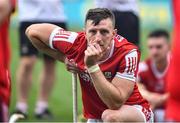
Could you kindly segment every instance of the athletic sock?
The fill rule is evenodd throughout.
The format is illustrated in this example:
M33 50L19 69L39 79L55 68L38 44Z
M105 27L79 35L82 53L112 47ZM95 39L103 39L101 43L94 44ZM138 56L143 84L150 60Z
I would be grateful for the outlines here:
M27 113L27 109L28 107L26 103L24 102L17 102L16 106L16 110L18 110L25 114Z
M38 101L36 105L35 113L38 114L42 114L45 110L46 109L48 108L48 102L44 101Z

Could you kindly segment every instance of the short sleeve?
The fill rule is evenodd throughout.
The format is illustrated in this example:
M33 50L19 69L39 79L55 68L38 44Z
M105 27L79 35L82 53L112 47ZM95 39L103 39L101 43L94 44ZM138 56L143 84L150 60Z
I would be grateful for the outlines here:
M65 31L64 29L60 28L55 28L52 32L49 39L49 46L53 49L61 51L63 53L65 53L69 51L73 45L78 35L79 34L75 32Z
M130 80L134 82L136 82L136 79L138 67L139 57L138 53L136 49L133 50L126 54L120 63L120 64L117 74L116 72L116 77L119 77L125 79Z

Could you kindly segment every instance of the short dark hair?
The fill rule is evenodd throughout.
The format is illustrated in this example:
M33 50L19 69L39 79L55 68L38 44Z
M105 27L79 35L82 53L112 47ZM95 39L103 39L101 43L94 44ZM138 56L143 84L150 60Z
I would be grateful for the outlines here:
M86 25L87 20L92 20L94 25L96 25L94 26L98 25L101 20L109 18L112 20L113 27L115 27L115 19L114 15L109 9L105 8L96 8L92 9L89 9L86 15L85 22Z
M153 31L148 35L148 38L158 37L156 38L161 37L165 37L167 40L168 42L170 37L169 34L166 30L162 29L158 29Z

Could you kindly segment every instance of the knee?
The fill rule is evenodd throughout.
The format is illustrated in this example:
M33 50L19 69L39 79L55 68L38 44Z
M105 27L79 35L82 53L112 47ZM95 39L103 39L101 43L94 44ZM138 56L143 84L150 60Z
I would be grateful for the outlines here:
M50 60L47 59L45 60L44 61L44 67L47 72L52 71L56 70L55 69L55 60L51 59L53 60L49 59Z
M28 71L32 69L36 61L36 58L32 58L34 57L30 58L32 57L28 58L22 58L20 62L20 66L23 70Z
M117 115L116 111L110 110L109 109L105 110L102 114L101 118L103 121L104 122L118 122L119 120L117 119L119 119Z

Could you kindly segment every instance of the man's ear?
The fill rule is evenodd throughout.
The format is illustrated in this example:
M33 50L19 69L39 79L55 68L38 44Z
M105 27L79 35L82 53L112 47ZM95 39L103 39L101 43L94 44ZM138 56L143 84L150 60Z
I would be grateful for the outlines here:
M116 36L117 34L117 29L114 29L113 34L113 36Z

